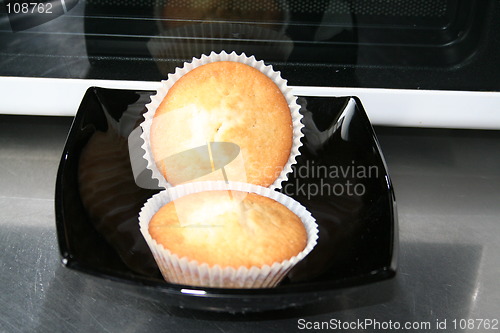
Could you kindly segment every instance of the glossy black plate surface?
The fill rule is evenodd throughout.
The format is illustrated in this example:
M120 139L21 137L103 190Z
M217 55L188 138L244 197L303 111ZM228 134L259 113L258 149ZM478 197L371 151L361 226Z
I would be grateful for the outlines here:
M198 309L236 312L273 310L312 303L336 295L341 295L354 287L366 285L395 276L397 252L397 218L394 193L375 134L359 100L355 97L299 97L305 125L301 154L287 182L283 183L281 191L303 204L316 219L319 226L319 243L308 256L296 266L278 287L270 289L223 289L173 285L163 280L148 248L139 231L137 217L144 202L159 190L147 190L136 185L129 157L128 136L139 124L152 92L95 88L90 88L84 97L70 131L59 167L56 186L56 220L59 244L63 262L67 267L120 282L113 284L119 289L173 305Z

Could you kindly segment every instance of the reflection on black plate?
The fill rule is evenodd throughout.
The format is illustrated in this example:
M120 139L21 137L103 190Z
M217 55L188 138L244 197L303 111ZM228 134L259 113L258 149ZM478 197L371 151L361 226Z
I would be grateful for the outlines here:
M314 250L290 272L288 276L278 287L270 289L222 289L193 287L170 284L163 280L148 248L139 231L137 217L143 203L157 191L140 188L135 183L129 157L127 138L140 122L152 92L90 88L85 95L70 131L60 164L56 183L56 220L60 250L65 264L71 268L126 283L116 283L117 288L124 288L138 295L154 292L155 299L172 305L200 309L236 312L272 310L313 303L333 293L341 294L345 289L394 277L397 251L397 219L393 189L377 140L359 99L352 97L300 97L305 126L301 154L288 180L284 182L281 191L303 204L317 220L319 227L319 240Z

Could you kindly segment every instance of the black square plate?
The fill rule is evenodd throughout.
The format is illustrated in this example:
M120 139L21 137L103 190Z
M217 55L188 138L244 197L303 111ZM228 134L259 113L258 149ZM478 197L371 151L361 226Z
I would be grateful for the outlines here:
M86 92L70 131L64 150L57 175L55 208L59 244L63 262L67 267L116 281L113 285L120 289L176 306L198 309L235 312L264 311L304 305L345 293L361 286L372 285L378 291L378 282L395 276L398 238L396 210L394 192L380 148L373 130L359 99L355 97L299 97L305 124L303 143L295 169L280 190L303 204L316 219L319 226L319 240L313 251L295 267L281 284L272 289L230 289L204 288L170 284L163 280L148 248L140 233L137 220L138 214L145 201L159 191L144 189L136 185L129 157L128 136L140 123L151 91L118 90L92 87Z

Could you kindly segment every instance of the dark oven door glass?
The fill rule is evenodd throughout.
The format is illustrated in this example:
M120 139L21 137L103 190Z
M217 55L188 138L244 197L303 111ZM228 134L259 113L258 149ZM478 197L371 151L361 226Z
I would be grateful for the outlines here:
M53 9L52 16L35 11L20 16L13 12L15 0L6 0L0 14L0 75L15 76L55 77L131 80L161 80L183 62L205 53L227 51L245 52L274 65L293 85L338 86L425 89L474 90L500 90L500 45L498 41L500 28L500 2L492 0L402 0L385 1L365 0L260 0L252 1L230 0L56 0L49 2Z

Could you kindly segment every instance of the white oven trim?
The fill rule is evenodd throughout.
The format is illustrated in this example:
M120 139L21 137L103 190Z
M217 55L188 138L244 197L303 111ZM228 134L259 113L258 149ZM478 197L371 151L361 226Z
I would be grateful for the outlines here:
M477 129L500 129L500 92L476 92L390 89L335 87L316 87L292 86L294 94L306 96L359 96L371 121L375 125L413 127L460 128ZM159 82L71 79L6 77L0 77L0 114L33 115L64 116L74 116L85 92L91 86L111 88L146 90L154 90L159 86Z

